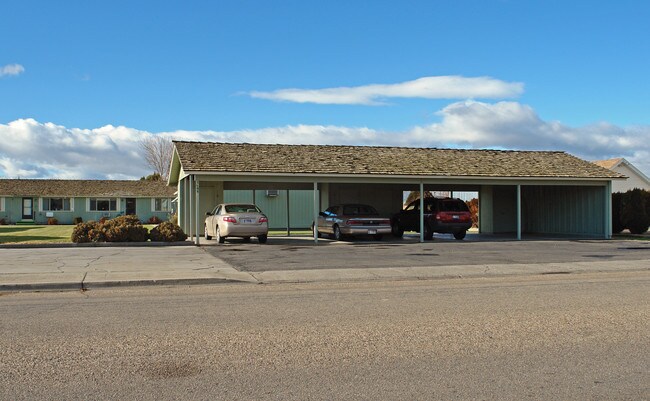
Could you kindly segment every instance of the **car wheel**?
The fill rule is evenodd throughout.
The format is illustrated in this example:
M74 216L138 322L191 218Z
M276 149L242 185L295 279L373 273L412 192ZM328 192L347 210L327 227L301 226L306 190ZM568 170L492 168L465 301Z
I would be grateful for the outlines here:
M315 227L312 223L311 229L312 233L312 237L315 229ZM320 231L316 231L318 232L316 234L318 238L321 238L322 236Z
M221 236L220 230L218 226L216 228L215 237L219 244L223 244L225 241L225 237Z
M208 234L208 228L206 224L204 227L204 235L206 240L211 240L212 238L213 237Z
M432 240L433 238L433 231L431 227L427 224L425 224L424 229L424 240Z
M383 235L381 234L376 234L373 236L376 241L381 241L383 237Z
M338 225L335 225L333 228L333 232L332 236L334 240L339 241L343 240L342 239L342 234Z
M393 224L391 226L391 231L393 236L399 238L403 237L404 231L401 227L400 227L398 222L393 222Z
M458 240L462 240L464 239L466 235L466 231L460 231L458 232L454 232L453 234L455 239Z
M264 244L267 242L267 237L268 239L267 235L259 235L258 238L259 243Z

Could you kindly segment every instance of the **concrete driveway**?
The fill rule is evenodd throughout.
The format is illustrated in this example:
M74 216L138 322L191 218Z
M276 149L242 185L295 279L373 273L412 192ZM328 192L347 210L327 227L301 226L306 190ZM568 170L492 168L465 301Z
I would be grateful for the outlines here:
M650 269L650 241L589 240L482 241L476 240L456 241L450 238L438 237L433 241L419 244L416 237L398 240L339 242L324 239L317 246L308 237L271 237L268 244L261 245L255 241L248 243L238 240L219 245L209 240L206 246L128 247L121 246L99 247L0 248L0 291L60 289L84 289L113 286L142 285L170 285L236 283L333 282L387 280L415 280L466 277L492 277L497 276L637 271Z
M317 269L433 267L438 266L482 266L520 264L585 263L627 261L626 265L635 264L630 262L638 261L638 267L650 267L650 241L618 240L535 240L519 241L483 240L469 234L466 240L456 241L449 235L437 235L432 242L419 243L416 236L378 241L363 240L343 241L320 240L315 246L312 239L305 237L270 237L267 244L261 245L254 240L247 244L237 238L220 245L213 241L202 241L204 250L243 272L255 272Z

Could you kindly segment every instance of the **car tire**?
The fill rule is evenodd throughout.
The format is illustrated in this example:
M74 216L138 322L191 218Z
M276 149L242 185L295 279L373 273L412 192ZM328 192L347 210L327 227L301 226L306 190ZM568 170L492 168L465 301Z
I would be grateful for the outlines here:
M341 241L343 237L343 236L338 225L334 225L333 227L333 231L332 238L337 241Z
M466 231L460 231L458 232L454 232L453 234L455 239L458 240L462 240L464 239L466 235Z
M383 235L381 234L377 234L373 235L373 236L376 241L381 241L383 237Z
M268 238L267 235L260 235L257 237L260 244L264 244L266 243Z
M315 228L315 227L312 223L311 229L312 233L312 237L313 236ZM320 231L316 231L318 232L316 234L318 238L321 238L322 236Z
M206 240L211 240L212 238L213 237L208 234L208 228L206 224L204 227L204 235Z
M393 224L391 226L391 232L393 236L398 238L402 238L404 233L404 229L401 228L398 222L393 222Z
M215 237L217 241L219 244L223 244L225 241L225 237L221 236L220 230L218 226L217 225L215 233Z
M424 240L432 240L433 238L433 231L429 224L425 224L424 229Z

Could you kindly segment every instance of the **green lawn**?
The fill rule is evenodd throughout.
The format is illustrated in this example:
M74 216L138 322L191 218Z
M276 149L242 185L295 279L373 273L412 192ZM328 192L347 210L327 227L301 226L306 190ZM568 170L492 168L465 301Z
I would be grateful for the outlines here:
M0 226L0 244L19 243L71 243L71 236L74 225L38 225L28 226L12 225ZM147 224L143 226L150 230L155 226Z
M8 225L4 226L0 226L0 243L4 244L9 243L65 243L70 242L73 225L35 225L31 226Z
M73 225L37 225L29 226L5 225L0 227L0 244L19 243L70 243L70 241ZM292 230L291 234L295 236L304 236L311 235L311 230ZM286 230L271 230L268 235L275 236L281 236L286 235ZM149 230L155 226L146 224L145 227Z

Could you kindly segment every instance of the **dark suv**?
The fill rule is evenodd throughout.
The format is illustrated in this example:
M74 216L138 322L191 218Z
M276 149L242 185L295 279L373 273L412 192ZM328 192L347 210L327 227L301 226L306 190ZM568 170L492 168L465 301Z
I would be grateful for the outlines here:
M460 199L446 198L424 198L424 240L431 240L434 232L443 233L452 233L457 240L461 240L466 236L466 232L472 225L472 220L470 211L465 202ZM391 217L391 223L392 234L397 237L402 237L405 230L420 232L420 201L419 199L412 202L401 211Z

